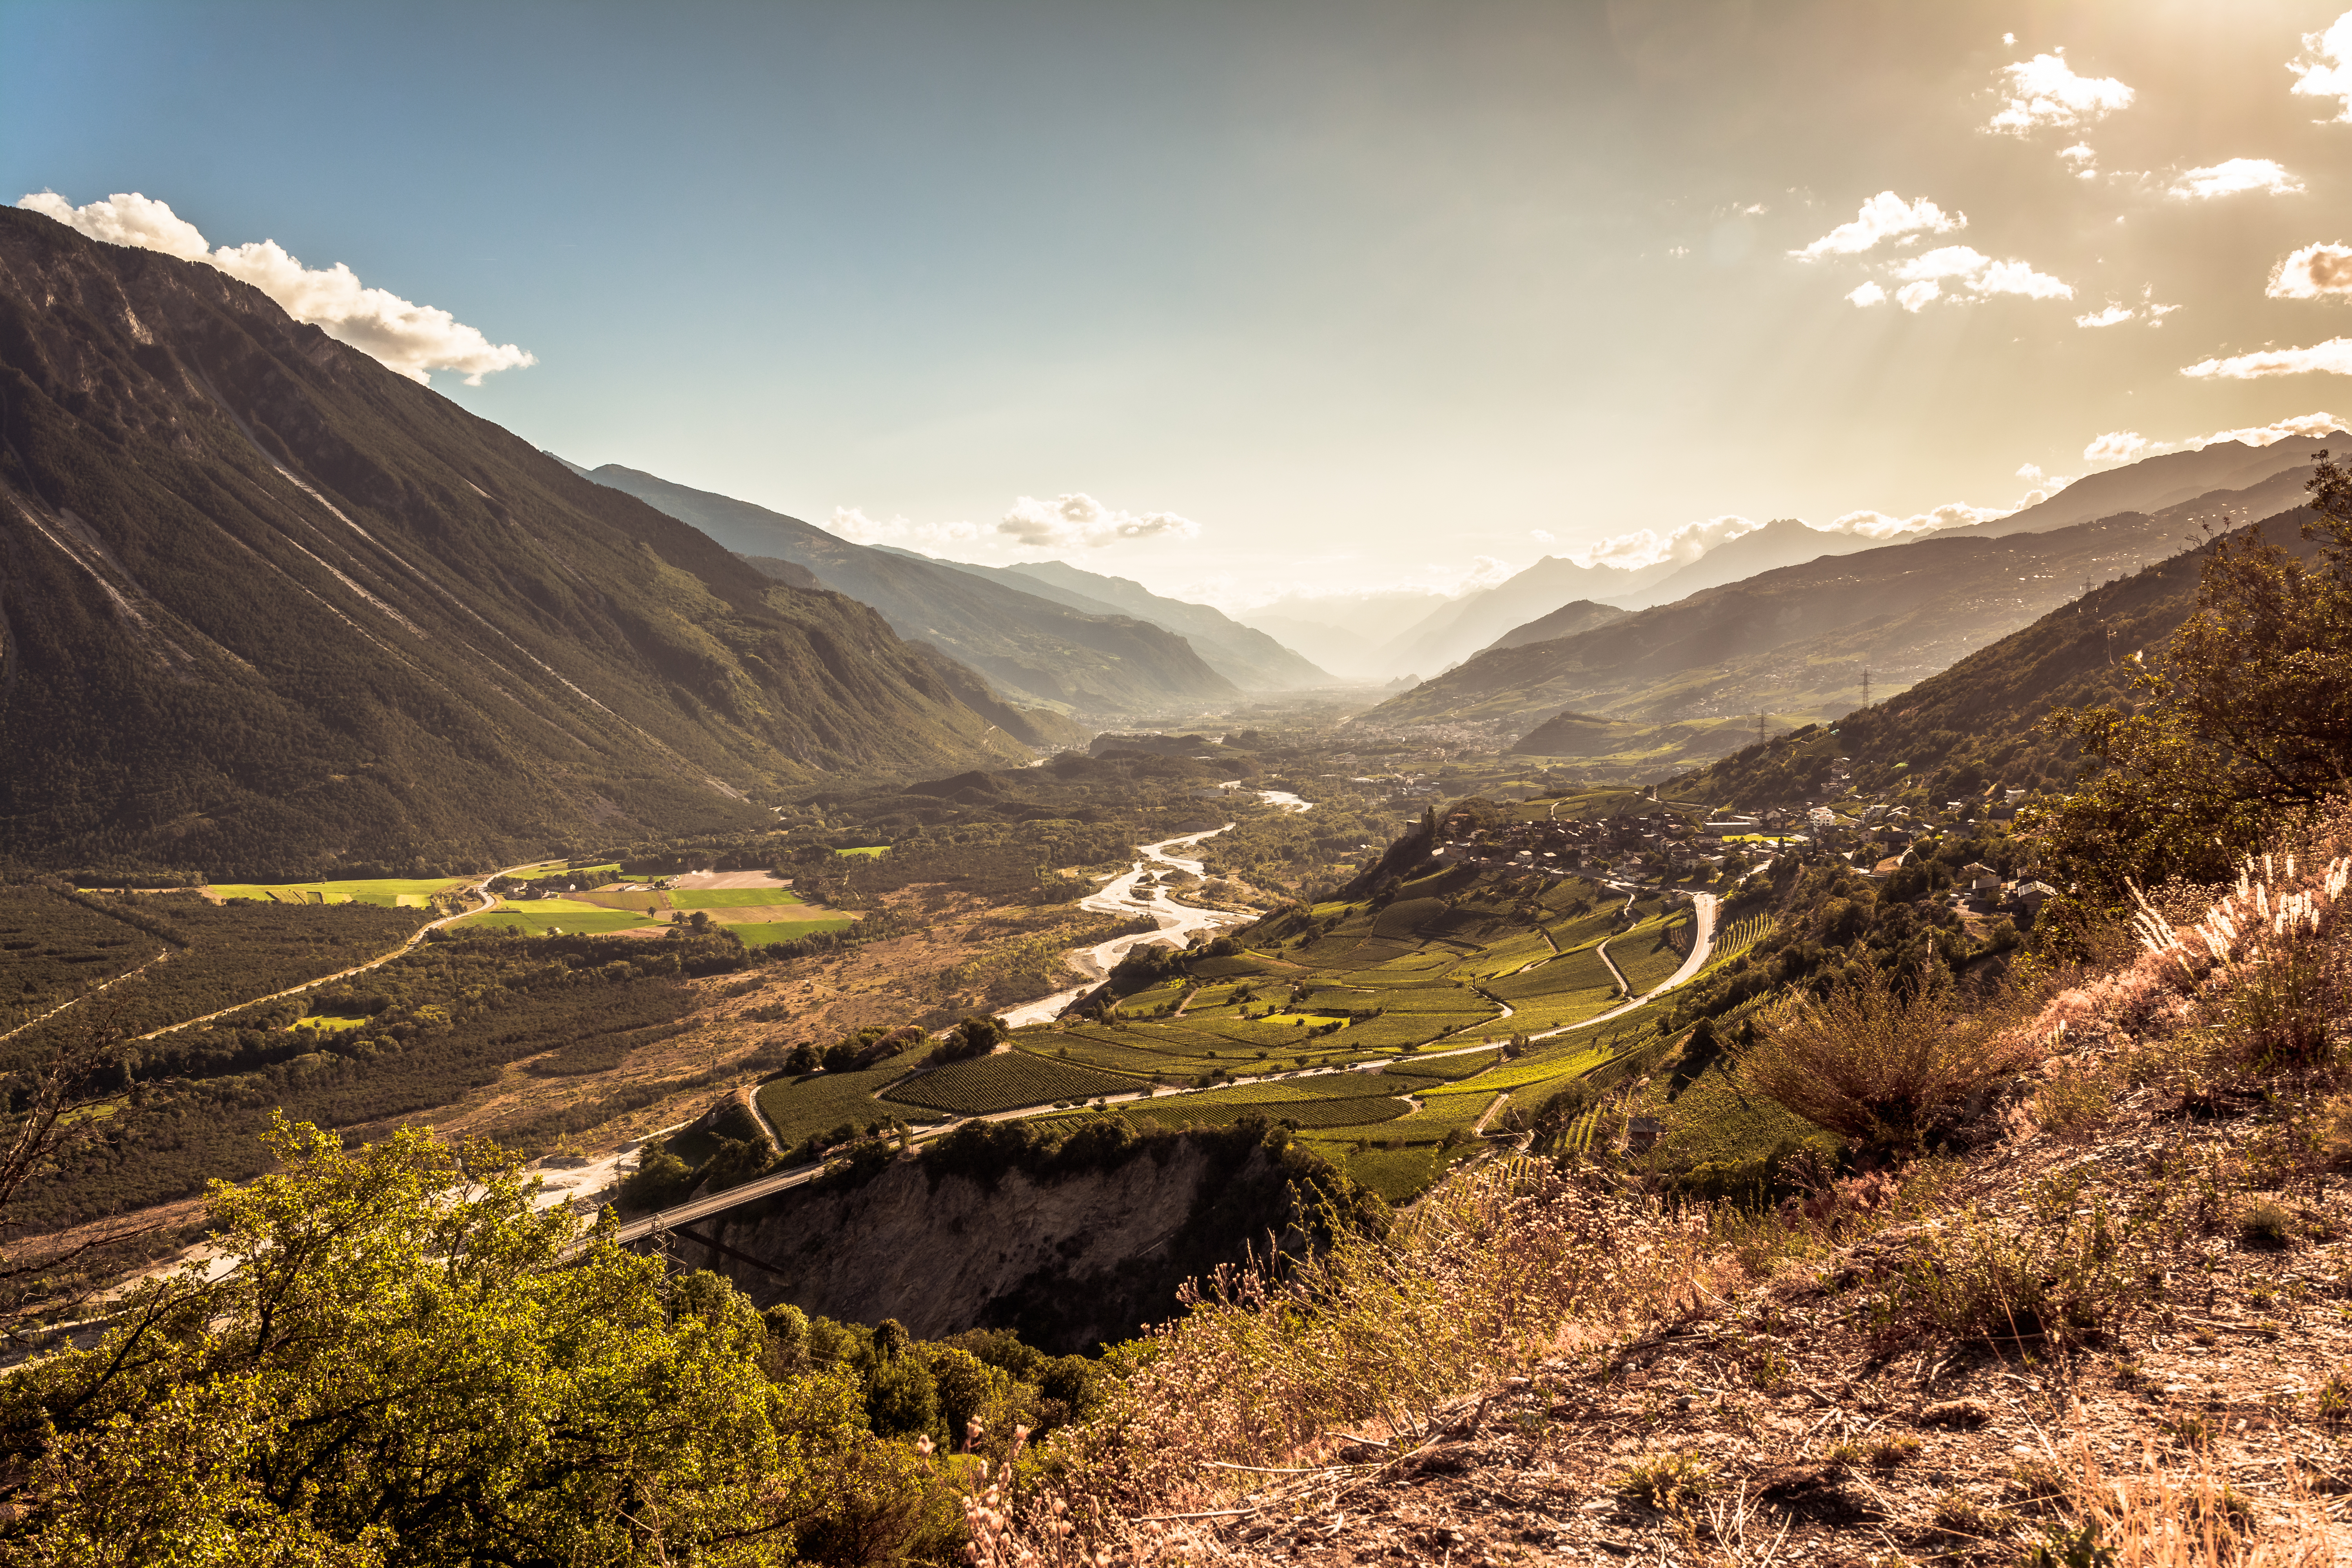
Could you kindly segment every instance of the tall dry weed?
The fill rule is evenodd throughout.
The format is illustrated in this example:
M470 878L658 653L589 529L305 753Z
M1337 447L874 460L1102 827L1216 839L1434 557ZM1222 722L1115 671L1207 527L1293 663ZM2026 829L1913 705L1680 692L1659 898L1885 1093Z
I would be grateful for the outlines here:
M2299 1489L2279 1499L2251 1499L2236 1491L2209 1457L2184 1467L2167 1467L2150 1454L2138 1471L2108 1472L2085 1451L2077 1456L2072 1467L2073 1541L2055 1540L2028 1561L2063 1568L2077 1560L2121 1568L2336 1568L2352 1559L2352 1530L2329 1517L2320 1500ZM2094 1544L2102 1556L2084 1550Z
M1480 1166L1444 1181L1381 1241L1354 1233L1278 1275L1260 1267L1224 1268L1192 1291L1187 1314L1159 1330L1108 1415L1056 1443L1069 1506L1081 1514L1080 1494L1129 1514L1174 1511L1215 1494L1238 1467L1284 1465L1336 1429L1403 1449L1431 1436L1438 1406L1517 1373L1558 1352L1577 1330L1602 1335L1685 1316L1709 1304L1710 1241L1704 1215L1670 1215L1650 1198L1518 1158Z

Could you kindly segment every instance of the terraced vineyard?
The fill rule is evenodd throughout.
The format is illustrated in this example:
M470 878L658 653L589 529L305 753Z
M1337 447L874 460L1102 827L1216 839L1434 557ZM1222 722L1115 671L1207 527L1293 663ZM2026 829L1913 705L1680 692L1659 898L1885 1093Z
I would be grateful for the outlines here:
M761 1091L761 1109L782 1125L984 1114L1111 1100L1117 1104L1063 1110L1062 1118L1109 1113L1163 1126L1223 1124L1253 1113L1296 1127L1299 1137L1394 1202L1412 1196L1471 1146L1473 1130L1516 1107L1528 1113L1571 1079L1658 1040L1663 1002L1595 1023L1627 1001L1598 951L1602 942L1639 988L1656 984L1680 966L1688 944L1689 905L1648 897L1629 907L1623 894L1572 879L1546 883L1457 868L1407 884L1386 904L1328 904L1273 918L1246 932L1241 950L1199 957L1169 973L1119 976L1077 1016L1014 1032L1010 1050L919 1074L902 1068L855 1094L813 1102L823 1076ZM1512 1036L1585 1025L1556 1039L1504 1050Z

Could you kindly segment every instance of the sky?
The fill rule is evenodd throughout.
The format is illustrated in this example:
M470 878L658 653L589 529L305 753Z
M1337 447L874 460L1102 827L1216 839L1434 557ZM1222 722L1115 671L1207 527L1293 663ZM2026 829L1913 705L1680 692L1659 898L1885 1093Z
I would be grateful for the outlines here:
M469 409L579 463L622 463L873 540L983 562L1059 559L1233 608L1393 589L1459 592L1551 554L1637 563L1779 517L1885 534L2008 510L2066 479L2226 430L2281 432L2352 401L2352 16L2340 1L2131 4L1291 3L698 5L132 4L0 0L0 190L102 236L207 258Z

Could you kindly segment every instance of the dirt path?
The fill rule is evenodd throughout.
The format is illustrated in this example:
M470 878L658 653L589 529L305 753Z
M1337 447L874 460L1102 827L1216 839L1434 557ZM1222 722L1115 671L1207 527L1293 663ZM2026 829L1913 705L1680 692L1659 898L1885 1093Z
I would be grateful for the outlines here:
M151 967L168 959L172 951L168 945L153 957L134 968L104 982L88 991L74 996L44 1013L0 1035L0 1042L4 1042L35 1026L112 986L136 977Z
M432 932L466 917L495 908L499 899L488 891L487 884L497 878L513 874L541 862L537 859L480 876L467 889L484 900L478 908L465 910L426 923L394 949L373 960L261 996L247 999L214 1012L153 1030L135 1037L143 1042L217 1019L252 1006L296 995L378 968L407 953Z
M1594 947L1595 953L1615 979L1621 993L1629 997L1633 994L1631 989L1630 983L1608 952L1608 939L1604 939Z

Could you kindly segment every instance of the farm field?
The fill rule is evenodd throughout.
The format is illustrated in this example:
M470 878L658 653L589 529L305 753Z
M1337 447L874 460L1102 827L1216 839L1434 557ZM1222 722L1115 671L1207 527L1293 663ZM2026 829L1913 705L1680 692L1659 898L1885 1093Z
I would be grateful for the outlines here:
M667 895L671 907L683 910L782 907L801 904L804 901L789 888L772 886L764 888L677 889Z
M1670 975L1682 958L1661 934L1688 910L1652 897L1634 903L1594 883L1539 884L1454 868L1407 884L1383 907L1328 903L1270 919L1240 936L1241 946L1156 973L1146 965L1118 977L1062 1021L1017 1030L1008 1051L913 1076L901 1067L859 1074L772 1081L761 1094L772 1120L785 1110L797 1135L893 1119L988 1114L1148 1093L1105 1107L1046 1112L1056 1124L1102 1113L1156 1127L1223 1125L1254 1114L1297 1128L1298 1136L1391 1202L1407 1200L1477 1144L1470 1131L1510 1111L1528 1115L1577 1076L1637 1058L1664 1038L1671 1001L1644 1005L1568 1036L1503 1049L1510 1037L1590 1020L1626 1005L1596 947L1623 945L1636 974Z
M426 908L435 895L467 885L466 878L362 879L272 884L215 884L206 890L217 900L246 899L292 904L359 902L398 908Z
M1077 1100L1132 1092L1139 1086L1135 1079L1015 1050L950 1064L893 1087L882 1103L955 1115L984 1115L1066 1100Z
M568 934L594 934L650 926L654 923L647 915L630 910L614 910L571 899L544 899L521 901L501 900L493 910L469 916L455 923L459 928L515 931L533 935L557 931Z
M915 1124L942 1120L941 1112L916 1108L886 1110L874 1097L910 1071L912 1065L900 1059L849 1073L822 1073L771 1079L757 1091L757 1104L782 1148L788 1149L813 1135L826 1132L846 1123L861 1128L894 1116Z

